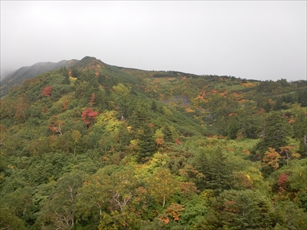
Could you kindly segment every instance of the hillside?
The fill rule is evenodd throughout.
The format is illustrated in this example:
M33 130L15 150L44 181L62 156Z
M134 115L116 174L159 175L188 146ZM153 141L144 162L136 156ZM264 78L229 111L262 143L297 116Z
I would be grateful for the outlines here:
M19 85L14 77L7 93L3 93L0 106L0 229L7 229L173 229L307 229L307 81L288 82L283 79L276 81L261 81L241 79L230 76L197 75L173 71L147 71L109 65L93 57L86 57L66 67L41 73L24 81Z
M23 67L7 75L1 82L1 88L0 97L1 97L6 94L9 88L15 85L20 85L24 81L27 79L30 79L42 73L47 72L53 70L59 69L62 67L68 67L75 63L78 60L72 60L68 61L64 60L56 63L50 62L45 62L37 63L31 66Z

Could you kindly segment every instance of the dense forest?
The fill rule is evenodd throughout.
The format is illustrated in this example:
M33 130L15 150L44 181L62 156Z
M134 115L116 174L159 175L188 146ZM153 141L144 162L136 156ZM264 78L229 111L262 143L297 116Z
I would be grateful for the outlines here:
M0 229L58 230L127 229L157 230L232 229L273 229L277 230L296 229L307 229L307 81L288 82L284 78L277 81L261 81L241 79L231 76L197 75L173 71L147 71L108 65L95 58L86 57L72 65L38 75L10 88L0 101Z

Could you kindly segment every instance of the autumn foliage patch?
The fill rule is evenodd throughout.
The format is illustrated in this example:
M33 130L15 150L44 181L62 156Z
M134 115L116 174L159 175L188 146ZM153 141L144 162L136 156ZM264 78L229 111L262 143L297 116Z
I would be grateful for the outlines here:
M92 122L94 122L96 120L96 116L100 113L93 111L93 109L92 108L88 108L88 109L82 112L82 119L88 127Z
M42 95L46 97L48 97L52 95L52 86L47 86L47 88L46 86L42 92Z

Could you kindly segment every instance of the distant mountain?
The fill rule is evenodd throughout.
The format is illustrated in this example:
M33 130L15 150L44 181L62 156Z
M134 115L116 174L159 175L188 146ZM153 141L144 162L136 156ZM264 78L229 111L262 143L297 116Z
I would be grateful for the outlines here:
M15 69L7 69L5 70L1 69L1 73L0 80L1 81L6 77L10 75L17 70Z
M22 67L17 70L12 72L5 77L1 82L1 88L0 97L6 94L9 88L15 85L20 85L24 80L33 78L34 77L38 75L48 71L60 69L62 67L69 67L79 61L74 59L72 60L63 60L59 62L53 63L55 62L43 62L37 63L31 66Z

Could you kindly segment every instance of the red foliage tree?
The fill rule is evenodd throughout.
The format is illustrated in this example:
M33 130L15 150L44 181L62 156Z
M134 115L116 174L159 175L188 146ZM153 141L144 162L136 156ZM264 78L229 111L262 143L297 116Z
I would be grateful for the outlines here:
M49 86L45 87L43 91L42 90L42 95L48 97L52 95L52 86Z
M278 180L278 184L279 186L283 186L284 184L288 182L288 177L289 177L286 173L282 173L279 178Z
M88 127L89 127L91 123L95 121L96 117L99 113L94 111L93 110L92 108L88 108L88 109L82 112L82 119Z

